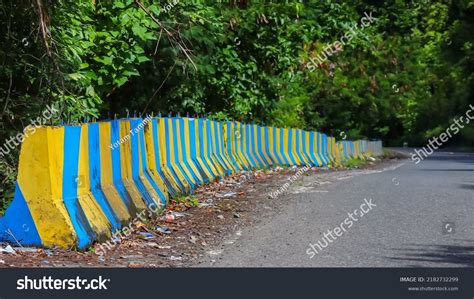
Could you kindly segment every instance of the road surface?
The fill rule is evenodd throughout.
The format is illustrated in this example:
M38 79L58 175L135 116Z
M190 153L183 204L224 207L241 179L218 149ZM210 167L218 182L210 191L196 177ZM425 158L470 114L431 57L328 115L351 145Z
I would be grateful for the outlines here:
M474 154L439 152L417 164L408 159L402 160L384 170L349 176L326 182L299 194L286 193L277 199L288 201L284 211L256 226L244 229L237 240L203 262L200 266L231 267L459 267L474 266ZM318 251L310 250L310 243ZM363 205L371 199L372 203ZM353 210L359 210L356 215Z

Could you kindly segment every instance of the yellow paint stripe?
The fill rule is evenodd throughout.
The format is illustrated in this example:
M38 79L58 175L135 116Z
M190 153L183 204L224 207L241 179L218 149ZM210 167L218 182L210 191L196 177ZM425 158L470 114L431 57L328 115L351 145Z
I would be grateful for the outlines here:
M291 151L295 160L296 160L297 164L299 165L303 164L303 161L300 160L298 154L297 155L296 138L297 130L292 128L293 129L289 129L292 131L292 146Z
M291 166L292 162L292 159L290 158L289 151L289 142L285 141L288 140L289 140L289 133L287 128L284 128L283 131L283 141L284 139L283 146L283 153L287 158L287 159Z
M145 126L144 131L146 151L145 150L146 156L148 169L151 177L156 183L160 189L164 194L168 203L169 195L168 190L165 183L159 174L157 170L156 161L155 159L156 155L154 144L153 129L152 122L148 122Z
M230 121L227 125L227 130L229 130L230 134L230 139L232 154L237 164L237 167L241 170L245 168L246 167L246 163L244 159L242 157L240 152L239 143L241 136L240 137L240 132L238 132L236 124Z
M81 178L81 184L78 184L77 193L79 203L94 232L96 233L99 240L105 240L111 236L111 226L106 216L100 207L92 193L90 192L89 161L89 155L88 150L89 146L88 139L88 125L85 124L81 126L81 131L78 166L78 178Z
M120 144L120 159L121 173L122 181L127 191L130 196L135 207L140 210L143 210L147 208L145 203L134 181L133 180L132 171L131 142L131 138L130 121L126 120L120 120L119 123L120 140L123 140L128 137L127 141Z
M111 142L111 122L99 122L100 146L100 152L101 174L101 187L107 199L113 210L115 215L120 219L121 223L127 222L130 217L127 208L120 197L113 183L112 163L111 156L111 150L110 146Z
M209 121L209 125L206 129L210 131L210 136L211 140L210 145L211 143L211 151L210 158L212 161L216 166L220 172L221 176L225 176L225 165L222 165L218 159L216 158L217 152L217 145L216 147L217 142L215 134L215 126L214 121Z
M214 122L217 127L219 133L222 132L222 134L218 134L217 138L221 147L216 150L220 154L221 158L226 165L227 170L236 171L236 169L233 164L233 163L230 162L230 159L225 149L226 147L224 130L222 124L218 122Z
M165 129L165 119L163 118L158 118L157 121L159 139L158 136L154 136L154 138L157 138L159 143L159 151L160 155L161 167L162 172L174 189L175 193L180 193L181 191L179 187L179 182L176 182L173 175L170 173L168 168L166 164L167 155L166 150L166 143L167 141Z
M312 159L310 148L310 142L309 144L310 138L310 132L308 131L304 131L303 129L303 137L305 140L306 147L305 148L307 159L310 159L309 163L310 161L311 163Z
M172 168L181 182L185 188L187 190L191 190L190 185L181 171L177 166L176 163L176 159L177 161L174 151L175 143L178 142L174 138L172 129L173 123L171 118L167 118L166 120L168 123L168 134L169 138L168 141L170 145L170 159ZM179 150L178 153L180 152Z
M209 129L206 121L203 121L203 143L204 157L207 162L207 163L216 174L222 177L225 175L223 170L220 166L220 165L216 163L214 159L212 157L212 153L210 156L208 153L208 137L207 133Z
M185 144L185 159L191 170L197 177L201 185L204 181L204 179L201 175L199 170L197 169L191 156L191 145L189 129L190 127L190 119L188 118L184 118L183 121L184 128Z
M267 152L267 147L269 147L266 144L267 141L270 145L271 139L270 135L269 138L266 142L265 137L265 127L261 127L259 128L260 132L261 140L263 157L262 157L266 163L268 165L266 166L272 165L272 161L268 155Z
M205 172L209 179L210 180L211 180L218 175L217 170L215 173L213 170L210 164L209 166L210 170L207 168L202 158L201 159L202 155L200 149L200 145L201 141L199 137L199 129L198 122L197 120L193 120L195 123L194 129L196 138L195 142L196 154L196 158L195 158L201 169Z
M252 167L251 166L243 151L242 152L242 147L244 143L245 133L242 132L241 122L238 122L232 125L234 125L234 131L239 133L236 136L234 132L234 138L237 138L237 147L236 151L242 164L248 169Z
M258 158L261 163L264 163L263 167L264 165L265 167L266 162L259 152L259 148L258 141L259 143L258 136L258 126L254 124L250 125L252 126L251 130L253 131L253 145L255 153L256 158Z
M272 127L267 127L268 129L268 143L270 157L276 162L274 163L278 163L278 159L276 155L274 143L275 142L274 137L274 128Z
M303 130L299 129L294 130L299 134L299 145L301 158L303 159L302 164L307 165L309 165L309 162L306 157L305 153L306 149L303 146L303 138L305 138L305 134L304 134Z
M247 125L249 133L249 137L250 138L246 139L246 142L249 146L249 150L248 154L252 159L255 163L258 168L259 166L259 161L253 153L254 149L254 139L252 139L251 132L253 129L253 125L251 125L247 124L246 127Z
M278 158L279 157L282 164L286 164L285 163L284 155L282 154L281 153L282 148L281 147L281 140L282 136L281 135L280 128L273 128L273 130L276 130L276 134L275 135L276 139L275 144L276 142L275 154Z
M157 192L151 184L146 176L143 168L142 153L145 149L142 148L141 141L141 135L139 131L138 134L138 155L139 173L139 177L149 195L152 197L154 203L157 207L161 206L161 201L159 196ZM152 179L152 177L149 178ZM144 142L145 144L145 139Z
M18 175L18 183L24 196L41 239L44 246L49 247L57 245L66 248L74 246L77 238L68 214L62 199L63 165L64 133L64 128L37 128L26 137L21 147Z
M181 139L180 131L181 129L181 125L179 121L178 120L174 120L174 124L176 127L177 140L176 141L178 149L178 162L180 165L182 170L181 173L184 172L189 179L195 184L200 183L194 179L194 177L191 172L192 170L188 169L186 163L184 163L186 155L186 141ZM189 135L184 137L189 139Z

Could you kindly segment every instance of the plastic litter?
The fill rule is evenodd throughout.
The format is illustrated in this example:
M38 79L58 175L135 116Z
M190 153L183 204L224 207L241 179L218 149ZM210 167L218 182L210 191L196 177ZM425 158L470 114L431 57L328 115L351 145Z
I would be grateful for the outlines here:
M160 217L161 222L162 221L164 221L169 223L174 222L177 218L181 218L186 216L190 216L192 214L187 213L175 212L174 211Z
M163 234L171 234L171 232L169 228L165 226L159 226L159 224L156 228L157 231Z
M19 252L32 253L36 253L40 251L40 250L36 248L24 247L15 247L14 250Z
M235 192L227 192L229 193L220 194L216 194L216 197L221 198L229 198L234 197L238 194Z
M182 257L178 257L172 256L171 255L170 260L174 261L178 261L182 260Z
M150 233L146 232L140 232L139 234L146 239L150 239L154 238L154 235Z
M4 248L0 248L0 253L3 253L16 254L16 251L9 245L8 245Z

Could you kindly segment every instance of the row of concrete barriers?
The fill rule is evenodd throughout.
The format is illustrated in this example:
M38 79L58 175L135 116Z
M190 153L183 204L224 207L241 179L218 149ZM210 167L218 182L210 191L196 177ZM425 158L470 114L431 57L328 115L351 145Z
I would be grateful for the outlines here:
M339 141L322 133L297 129L269 127L233 122L219 122L201 118L161 117L123 119L91 123L74 126L39 127L24 140L21 147L17 183L13 201L0 221L0 241L27 246L61 247L84 249L94 242L106 240L116 231L133 219L138 212L151 206L163 207L170 197L191 193L197 186L241 170L263 168L274 165L308 165L316 167L339 164L350 157L361 157L365 154L378 155L382 150L382 141Z

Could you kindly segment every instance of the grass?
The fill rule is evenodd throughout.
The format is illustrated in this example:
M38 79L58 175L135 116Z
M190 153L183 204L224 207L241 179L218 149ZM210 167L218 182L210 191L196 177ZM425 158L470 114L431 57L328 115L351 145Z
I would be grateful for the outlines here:
M191 195L182 195L171 199L171 201L178 203L183 203L186 205L192 206L193 207L198 205L199 203L198 199L195 196Z
M368 161L363 159L357 158L351 158L344 161L343 162L343 166L347 168L359 168L359 167L364 165L368 163Z

